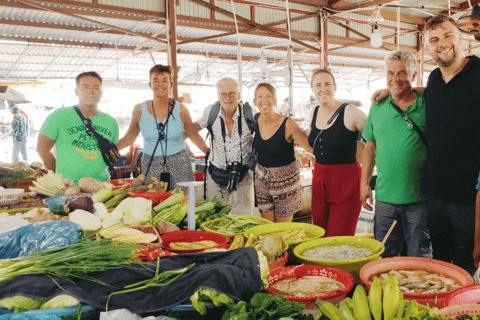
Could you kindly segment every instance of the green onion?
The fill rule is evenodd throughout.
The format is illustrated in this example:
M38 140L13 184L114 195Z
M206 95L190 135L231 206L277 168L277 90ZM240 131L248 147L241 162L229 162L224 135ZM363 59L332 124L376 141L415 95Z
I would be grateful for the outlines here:
M82 237L79 241L66 247L56 248L33 252L29 255L19 258L7 260L0 260L0 284L10 280L20 275L29 274L45 274L65 279L72 277L88 280L106 285L98 280L89 276L89 273L108 270L121 267L130 264L142 264L142 262L137 260L132 259L134 255L133 251L139 247L133 244L110 241L106 239L102 239L93 241L86 237Z
M136 291L144 289L151 287L162 286L166 286L172 283L180 277L195 265L194 263L186 267L180 269L170 270L165 271L159 274L160 258L157 258L157 264L155 274L153 278L145 280L132 284L125 286L125 290L123 290L111 293L108 298L106 304L106 311L108 311L108 306L110 299L113 295L122 294ZM170 278L171 279L166 282L165 281ZM171 278L172 276L176 277Z
M242 233L246 230L250 228L261 224L259 221L251 218L246 218L239 216L229 215L224 217L227 219L221 221L216 224L208 225L208 229L215 231L219 233L226 234Z

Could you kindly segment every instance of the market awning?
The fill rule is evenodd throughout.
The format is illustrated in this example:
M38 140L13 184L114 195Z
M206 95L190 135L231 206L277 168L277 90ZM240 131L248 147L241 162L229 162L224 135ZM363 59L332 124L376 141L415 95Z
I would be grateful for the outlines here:
M4 101L8 101L10 103L30 103L31 101L25 99L25 96L21 93L13 89L8 86L0 86L0 98L4 102L0 104L0 109L2 110L6 108L5 102Z

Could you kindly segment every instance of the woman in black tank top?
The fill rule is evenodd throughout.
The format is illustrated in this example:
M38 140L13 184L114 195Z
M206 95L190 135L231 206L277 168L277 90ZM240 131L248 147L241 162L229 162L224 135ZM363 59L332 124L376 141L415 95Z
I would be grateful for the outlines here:
M360 181L361 167L356 159L357 143L359 135L363 130L367 116L354 106L335 100L336 83L332 73L325 69L318 69L313 72L312 79L312 90L319 104L312 112L311 121L308 131L308 140L313 149L316 160L314 166L312 185L312 219L314 224L326 230L326 236L354 236L361 208L360 195Z
M258 124L255 129L254 148L258 155L258 161L255 171L255 192L259 210L263 218L276 222L291 222L294 214L300 210L302 205L302 198L299 167L296 161L294 146L294 141L304 148L309 152L313 152L306 135L294 121L273 111L276 104L276 89L268 83L260 83L255 90L254 104L259 109L259 113L255 116Z

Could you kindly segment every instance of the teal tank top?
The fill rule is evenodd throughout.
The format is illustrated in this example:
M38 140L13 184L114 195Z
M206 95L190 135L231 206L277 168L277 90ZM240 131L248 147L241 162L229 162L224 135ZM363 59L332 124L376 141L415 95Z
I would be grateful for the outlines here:
M163 156L165 152L167 156L175 154L185 149L185 146L183 138L183 133L184 125L180 117L180 103L176 100L173 111L164 130L166 138L160 141L154 155L153 153L158 137L157 123L161 122L157 120L147 111L147 100L141 104L142 110L141 118L139 122L140 129L144 139L144 148L143 152L152 156ZM162 122L165 124L166 120Z

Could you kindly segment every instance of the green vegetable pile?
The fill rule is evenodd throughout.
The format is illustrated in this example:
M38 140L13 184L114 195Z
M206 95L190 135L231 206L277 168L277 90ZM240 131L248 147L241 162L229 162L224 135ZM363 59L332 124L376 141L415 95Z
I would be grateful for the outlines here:
M195 309L202 315L206 315L207 313L206 307L206 303L213 303L216 307L225 306L229 307L233 307L235 304L234 300L230 297L224 294L214 291L206 289L198 289L190 299L190 301Z
M228 235L233 234L239 234L250 228L262 224L257 220L252 218L248 218L244 216L227 215L226 217L227 219L214 223L208 225L208 229L219 233Z
M69 307L74 306L80 304L80 301L71 296L67 295L60 295L47 301L47 300L39 298L35 299L21 296L16 296L0 300L0 307L12 310L16 313L22 310L48 309Z
M302 304L290 301L280 296L275 296L265 293L257 293L252 298L250 302L241 301L226 311L222 316L222 320L277 320L281 319L288 320L312 320L315 318L311 315L304 315L303 312L304 307Z

